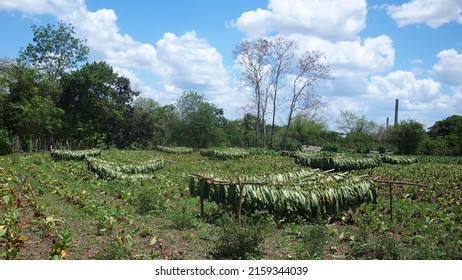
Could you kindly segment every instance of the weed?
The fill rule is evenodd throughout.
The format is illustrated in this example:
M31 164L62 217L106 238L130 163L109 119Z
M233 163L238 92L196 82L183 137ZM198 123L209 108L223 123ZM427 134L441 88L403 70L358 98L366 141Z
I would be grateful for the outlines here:
M167 201L163 195L162 191L159 189L154 189L150 188L152 189L147 189L139 193L135 202L137 207L137 212L142 215L150 213L160 213L165 209Z
M262 252L260 246L265 237L264 230L266 226L260 223L252 225L247 223L241 227L240 227L235 219L228 216L224 216L221 220L220 231L218 234L218 238L215 242L213 252L214 257L220 259L256 259L260 257Z
M298 250L297 254L299 258L304 259L322 259L324 256L324 250L326 245L329 240L329 231L327 225L322 225L314 224L312 225L308 225L300 229L301 239L301 244Z

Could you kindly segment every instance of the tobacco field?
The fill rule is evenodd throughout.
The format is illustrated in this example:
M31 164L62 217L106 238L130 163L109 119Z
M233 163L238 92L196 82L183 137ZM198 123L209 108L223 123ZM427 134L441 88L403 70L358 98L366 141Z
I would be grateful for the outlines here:
M346 154L314 155L282 155L275 151L237 149L197 150L181 147L159 147L155 150L115 150L62 151L35 153L17 153L0 157L0 259L36 260L53 259L342 259L462 259L462 158L418 156L406 157L370 155L360 157ZM399 182L390 186L390 181Z

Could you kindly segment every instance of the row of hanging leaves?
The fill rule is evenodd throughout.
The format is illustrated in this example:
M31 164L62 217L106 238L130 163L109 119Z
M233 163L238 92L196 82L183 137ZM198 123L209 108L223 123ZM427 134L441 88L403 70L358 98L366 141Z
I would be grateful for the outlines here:
M416 163L418 158L400 156L396 156L384 155L380 157L383 163L394 164L409 164Z
M51 153L52 159L57 160L83 160L87 157L91 157L100 156L101 154L101 150L97 149L91 149L87 150L52 150Z
M220 159L224 160L229 159L233 159L244 158L250 156L250 152L248 150L242 149L201 149L200 152L201 155L204 156L214 159Z
M338 157L332 156L311 156L297 155L294 160L299 164L303 166L308 166L312 168L318 168L324 170L334 169L337 171L343 171L363 169L372 168L376 167L382 164L382 162L379 157L359 158Z
M88 169L96 174L101 178L118 179L149 179L153 177L152 173L159 170L165 166L165 161L162 159L157 159L149 161L144 163L138 164L119 164L99 159L89 157L86 158L87 164Z
M301 216L314 219L323 216L334 216L343 211L354 210L365 202L375 203L377 196L375 183L371 180L352 175L338 174L327 174L317 171L303 170L299 172L269 175L257 178L247 178L242 181L259 181L267 183L266 185L250 184L245 184L243 195L243 210L248 212L267 211L284 217ZM224 180L210 179L214 176L191 176L189 187L191 196L196 197L201 196L210 201L230 207L235 207L239 198L239 184L235 182L224 183Z
M182 154L191 153L195 150L193 148L187 147L170 147L157 145L156 148L157 150L162 152L176 154Z

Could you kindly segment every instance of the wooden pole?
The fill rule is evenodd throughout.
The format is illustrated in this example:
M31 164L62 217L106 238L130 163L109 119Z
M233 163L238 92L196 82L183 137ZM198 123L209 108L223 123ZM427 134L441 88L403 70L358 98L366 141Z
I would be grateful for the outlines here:
M242 210L243 192L244 186L241 181L241 178L239 177L238 176L239 193L239 197L237 210L237 214L238 222L239 226L242 226Z
M393 191L392 193L393 185L393 180L394 182L393 176L389 182L388 181L389 192L389 196L390 212L390 221L393 222Z
M201 217L203 217L205 216L204 203L204 194L205 180L206 179L202 178L200 180L199 178L200 195L200 209Z

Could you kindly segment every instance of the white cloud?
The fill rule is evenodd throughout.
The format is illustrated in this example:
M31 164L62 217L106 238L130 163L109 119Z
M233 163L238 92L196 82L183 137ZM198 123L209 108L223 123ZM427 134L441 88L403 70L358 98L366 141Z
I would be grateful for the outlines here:
M84 5L84 0L65 1L66 0L2 0L0 3L0 10L19 11L27 15L51 14L56 15L63 11L71 11L77 9L83 5Z
M434 65L432 73L436 75L437 79L446 84L453 86L462 85L462 54L459 54L455 49L451 49L445 50L437 54L437 56L439 59L438 63Z
M367 38L363 41L358 37L354 40L333 42L316 37L308 36L293 35L288 37L296 41L301 51L310 51L321 50L327 59L327 64L331 66L333 77L356 76L359 74L368 74L386 71L394 66L394 50L391 38L385 35L374 38Z
M328 1L320 0L313 0L309 1L299 0L269 0L268 9L259 9L243 13L233 24L241 31L251 36L258 36L276 32L285 35L296 33L306 35L312 35L331 40L345 40L354 39L357 33L364 29L366 25L367 4L365 0L349 0L351 1L337 0Z
M251 36L272 35L276 33L296 41L301 51L322 51L327 59L327 64L331 66L332 73L334 77L354 76L361 74L374 74L389 70L394 64L394 51L392 39L386 35L370 38L361 39L357 34L366 27L367 4L364 0L344 1L327 1L319 0L313 1L291 0L270 0L267 10L259 9L243 13L234 24L237 29Z
M400 28L407 25L424 23L433 28L437 28L442 25L455 21L462 24L462 0L447 0L443 1L427 0L413 0L399 6L391 5L387 7L388 13L397 23Z
M165 99L169 104L173 101L185 90L203 91L213 99L219 102L219 95L228 102L238 99L234 92L228 88L229 77L223 63L221 54L204 39L198 38L194 31L178 36L168 32L154 45L149 43L136 41L130 35L122 33L117 23L117 15L113 9L101 9L93 12L88 10L84 0L75 0L71 1L59 0L2 0L0 4L0 10L16 11L31 15L52 15L73 25L79 37L87 40L87 44L90 48L91 58L95 60L105 60L121 74L128 77L145 95L161 99L162 104ZM145 80L150 80L153 86L146 84ZM160 91L153 88L159 86ZM228 94L223 96L222 91ZM221 105L227 105L223 101ZM144 79L139 78L140 74Z
M162 78L165 83L174 85L185 90L195 89L208 90L216 90L226 87L228 76L225 68L222 63L222 57L220 53L205 40L198 38L195 32L190 32L178 37L171 33L165 33L162 39L157 42L157 47L158 59L161 65L160 69L152 69Z
M400 119L406 119L413 118L429 127L436 121L445 118L460 111L458 103L461 99L457 92L453 89L452 94L443 93L440 83L430 78L424 79L417 79L412 72L400 71L394 71L385 76L372 76L369 83L366 98L374 107L378 107L382 104L387 104L390 109L381 111L377 110L376 115L393 116L392 111L394 100L399 98L400 108Z
M434 81L430 78L426 79L417 79L413 73L399 70L388 74L387 76L372 76L370 79L370 83L368 87L368 93L381 100L390 98L393 99L407 99L415 101L425 101L425 102L441 95L441 87L439 83Z

